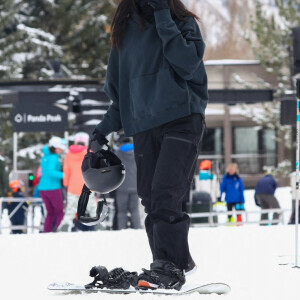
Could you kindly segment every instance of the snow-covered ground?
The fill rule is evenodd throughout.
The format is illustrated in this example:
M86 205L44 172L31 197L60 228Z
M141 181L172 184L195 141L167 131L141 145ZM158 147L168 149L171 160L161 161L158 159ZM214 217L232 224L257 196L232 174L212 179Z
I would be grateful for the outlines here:
M68 281L80 284L90 282L89 273L90 268L95 265L106 265L109 269L121 266L131 271L139 270L143 267L148 267L151 259L144 230L128 230L124 231L104 231L81 233L70 233L15 235L0 235L0 279L1 285L0 298L5 300L28 299L32 300L65 299L104 299L118 299L122 297L129 299L158 299L153 295L115 295L97 294L63 295L63 293L52 292L47 290L47 285L54 281ZM201 228L192 228L190 232L190 245L192 254L198 266L198 270L189 280L201 283L218 282L226 282L231 286L232 290L230 294L221 296L213 295L199 295L181 296L187 299L204 299L211 300L215 299L238 300L276 299L293 300L299 299L299 289L300 269L292 268L294 248L294 226L281 225L272 227L247 226L235 227ZM175 296L168 296L169 300ZM278 265L287 263L289 265Z
M153 295L126 295L88 294L71 295L47 290L47 284L56 281L67 281L82 284L88 283L92 279L88 276L90 268L96 265L105 265L109 269L120 266L131 271L140 271L142 267L149 267L151 257L146 236L144 230L125 230L121 231L100 231L94 232L12 235L4 234L0 235L0 299L7 300L24 299L35 300L64 299L68 300L117 299L123 297L127 299L158 299ZM186 299L198 299L255 300L259 299L268 300L300 300L299 285L300 269L292 268L294 263L295 227L290 225L268 226L246 225L237 227L191 228L189 237L191 252L198 266L198 271L187 280L200 283L221 282L228 283L232 289L230 294L221 296L215 295L202 295L194 294L182 297ZM288 206L290 199L289 188L278 189L281 205L285 200ZM248 200L247 208L255 209L251 201L251 191L246 192ZM170 300L176 296L167 296Z

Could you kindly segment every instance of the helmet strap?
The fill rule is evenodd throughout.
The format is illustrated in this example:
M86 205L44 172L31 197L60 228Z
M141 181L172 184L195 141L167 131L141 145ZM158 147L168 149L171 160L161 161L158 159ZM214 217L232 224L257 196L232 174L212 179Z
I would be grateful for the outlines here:
M99 201L97 204L96 215L95 217L87 217L83 214L79 216L78 215L78 220L83 224L89 226L93 226L98 224L104 221L108 213L108 206L106 200L105 194L102 194L103 197L103 201Z

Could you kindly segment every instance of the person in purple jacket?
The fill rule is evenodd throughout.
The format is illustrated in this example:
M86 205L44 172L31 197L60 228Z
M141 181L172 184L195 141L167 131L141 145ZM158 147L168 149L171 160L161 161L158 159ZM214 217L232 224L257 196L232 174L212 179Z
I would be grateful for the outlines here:
M274 195L277 187L278 186L276 181L272 175L267 173L266 175L257 182L255 189L255 203L263 209L269 209L273 208L275 209L279 209L280 207L278 200L276 199ZM268 220L268 213L264 213L262 214L261 215L261 224L259 225L268 225L268 222L265 221ZM273 220L270 225L274 225L278 224L280 215L279 213L274 213L273 216Z

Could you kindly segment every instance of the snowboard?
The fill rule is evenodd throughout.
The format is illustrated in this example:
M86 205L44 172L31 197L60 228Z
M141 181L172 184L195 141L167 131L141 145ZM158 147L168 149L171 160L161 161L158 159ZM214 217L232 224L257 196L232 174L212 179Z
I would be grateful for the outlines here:
M136 289L132 287L126 290L120 289L98 289L100 288L86 289L84 286L66 282L61 283L55 282L56 283L51 283L48 287L49 290L75 294L82 293L98 293L121 294L130 294L134 293L145 294L168 295L185 295L194 293L205 294L211 294L215 293L220 295L229 293L231 290L230 286L224 283L212 283L200 285L194 284L185 284L180 291L174 290L159 289L153 290L146 290Z

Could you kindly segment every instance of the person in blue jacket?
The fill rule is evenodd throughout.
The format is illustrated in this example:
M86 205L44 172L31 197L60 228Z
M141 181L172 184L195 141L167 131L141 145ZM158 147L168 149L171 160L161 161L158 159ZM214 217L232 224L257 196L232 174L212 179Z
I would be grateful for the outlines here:
M227 210L230 211L234 209L238 211L240 210L244 210L244 205L245 201L244 196L244 185L239 173L238 167L236 163L230 163L227 168L227 173L223 176L220 187L220 198L222 198L222 194L225 193L225 201L227 205ZM233 224L234 220L233 215L228 215L228 221ZM237 221L238 223L242 222L242 218L241 214L237 214Z
M186 8L181 0L121 0L118 6L111 25L112 47L108 63L104 90L112 102L107 112L93 132L95 138L101 146L106 143L105 135L124 129L126 137L133 137L137 170L137 191L147 214L145 225L153 260L149 269L143 269L138 280L138 287L154 289L159 288L180 289L185 282L185 275L194 271L197 266L191 256L188 243L188 234L190 223L189 216L182 211L182 204L190 188L197 160L199 147L205 128L205 110L208 100L207 77L203 60L205 45L197 21L198 17Z
M64 208L63 202L62 187L63 172L59 160L59 155L65 150L65 146L66 142L59 137L52 137L50 140L48 145L44 146L42 150L43 154L41 161L41 172L42 174L38 184L38 188L41 197L46 207L47 213L44 225L44 232L51 232L56 231L63 218L64 214L63 210Z
M280 207L278 200L274 196L276 189L278 185L276 181L272 175L267 173L266 175L257 182L255 189L255 193L254 197L255 199L255 203L263 209L269 209L273 208L275 209L279 209ZM261 225L268 225L268 222L265 220L268 220L268 213L263 213L265 214L261 214ZM278 224L280 215L279 213L274 213L273 216L273 221L270 223L274 225Z

